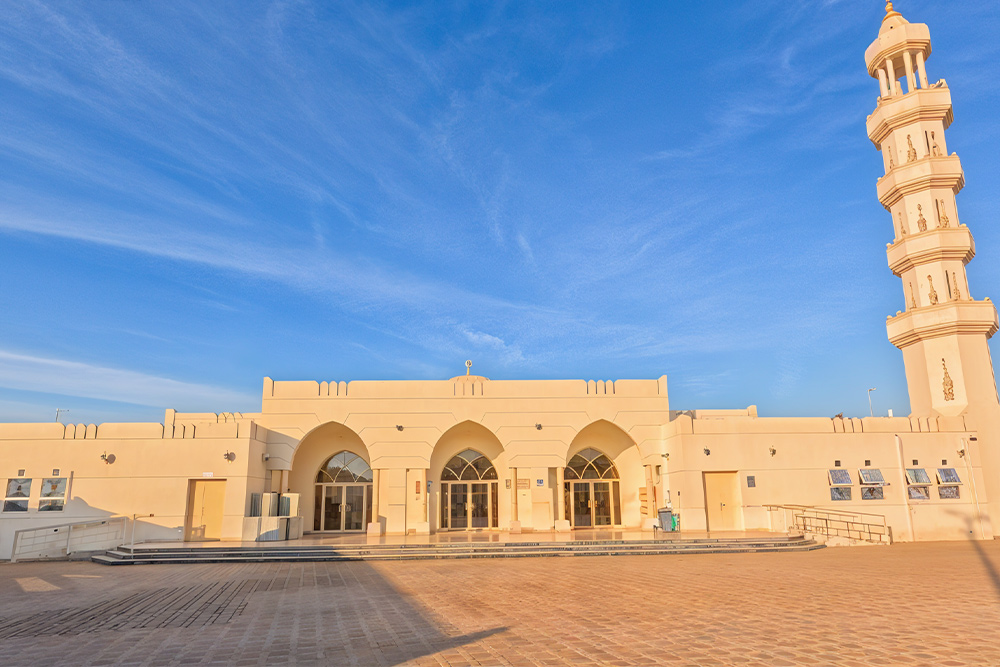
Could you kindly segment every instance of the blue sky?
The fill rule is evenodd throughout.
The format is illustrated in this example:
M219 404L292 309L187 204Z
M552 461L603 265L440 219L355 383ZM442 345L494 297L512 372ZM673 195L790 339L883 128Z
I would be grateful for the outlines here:
M901 285L885 265L893 225L874 195L882 161L864 133L879 87L865 72L863 51L878 33L883 3L867 0L625 3L29 2L0 3L0 420L50 421L59 406L73 422L159 420L166 406L189 411L257 411L262 379L447 379L473 360L475 372L497 379L669 377L673 408L759 406L762 416L866 414L869 386L878 412L909 412L901 354L886 341L884 318L904 307ZM1000 297L1000 128L995 111L1000 105L1000 4L904 0L895 4L909 20L929 23L934 45L928 75L948 80L956 110L948 147L961 155L967 178L958 213L975 234L979 254L968 269L974 297Z

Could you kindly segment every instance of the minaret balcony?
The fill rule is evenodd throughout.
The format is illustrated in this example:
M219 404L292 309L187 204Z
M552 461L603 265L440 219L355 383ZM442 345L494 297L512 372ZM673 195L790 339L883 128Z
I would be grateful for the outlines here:
M906 94L879 98L876 110L866 120L868 135L876 147L880 147L893 130L921 121L942 121L946 130L953 121L953 112L951 96L946 83L942 80L928 88L918 89Z
M921 341L944 336L959 335L984 335L988 338L997 332L1000 325L996 309L990 299L980 301L952 301L931 306L917 307L888 318L886 323L889 340L896 347L902 349Z
M904 196L932 189L950 189L955 195L965 186L964 175L960 160L956 153L949 156L926 157L897 166L876 182L879 202L888 210Z
M888 266L895 275L900 276L906 271L918 266L946 260L961 261L966 265L975 255L975 244L972 234L964 224L958 227L937 228L903 237L887 247Z

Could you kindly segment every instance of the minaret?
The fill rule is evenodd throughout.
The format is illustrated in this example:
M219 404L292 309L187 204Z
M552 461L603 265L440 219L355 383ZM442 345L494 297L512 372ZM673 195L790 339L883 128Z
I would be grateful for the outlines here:
M891 214L895 240L887 248L889 268L902 280L904 310L887 319L888 340L903 352L912 413L918 416L963 414L971 411L995 414L999 399L987 340L998 330L998 313L989 299L974 300L964 267L975 255L974 239L956 210L956 195L964 185L964 174L957 153L948 154L945 131L954 119L950 92L944 79L932 84L927 79L926 62L932 51L928 26L909 23L888 3L878 38L867 48L865 56L869 74L879 80L880 92L875 111L867 118L868 135L882 155L886 174L876 182L879 201Z

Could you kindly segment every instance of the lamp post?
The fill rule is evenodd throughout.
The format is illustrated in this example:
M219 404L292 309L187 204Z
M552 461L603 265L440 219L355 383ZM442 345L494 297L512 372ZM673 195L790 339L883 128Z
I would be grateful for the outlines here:
M876 388L870 388L866 391L868 391L868 398L870 410L870 414L873 418L873 411L871 397L871 392L876 391Z

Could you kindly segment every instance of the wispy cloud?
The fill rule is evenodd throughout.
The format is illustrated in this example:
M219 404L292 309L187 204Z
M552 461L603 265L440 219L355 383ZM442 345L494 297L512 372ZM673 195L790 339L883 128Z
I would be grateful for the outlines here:
M233 390L150 375L130 370L111 368L62 359L44 358L0 350L0 387L35 392L41 392L166 408L170 407L192 411L250 411L259 409L260 397Z
M486 5L338 3L336 10L309 0L241 4L237 9L192 2L118 6L29 1L0 4L0 235L23 252L0 268L0 280L33 275L82 286L72 304L59 303L45 279L28 281L16 295L6 290L0 335L25 356L84 359L113 368L117 345L150 360L149 373L169 377L180 362L223 384L232 372L313 373L362 376L441 375L473 354L478 367L516 376L587 375L596 367L613 374L655 376L679 367L699 378L718 378L726 351L750 351L783 368L787 401L812 380L808 354L781 355L776 346L794 336L805 346L838 346L845 330L895 310L896 289L879 254L884 234L871 187L879 166L863 133L876 90L859 59L881 16L845 2L658 5L493 3ZM997 47L992 41L980 50L954 39L948 48L935 47L933 70L952 52L986 101L997 83L979 77ZM974 20L982 27L997 10L977 6ZM681 392L708 389L673 375ZM729 49L706 48L704 27ZM101 341L73 335L100 330Z

